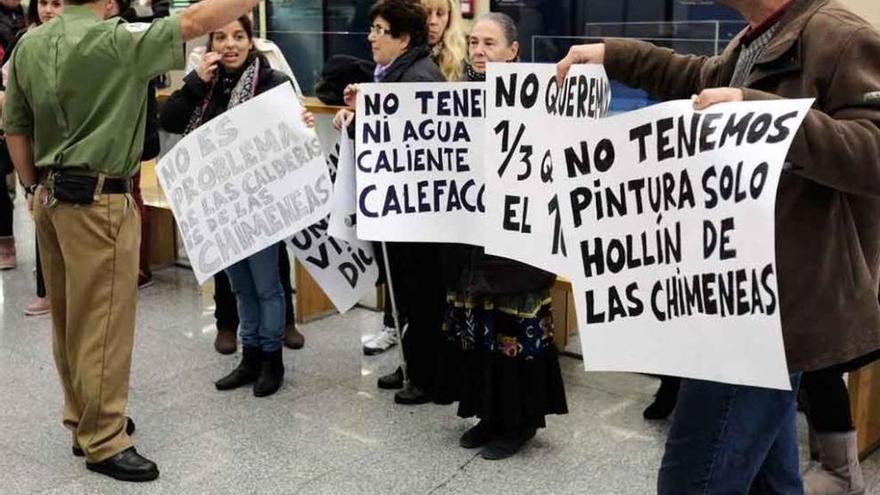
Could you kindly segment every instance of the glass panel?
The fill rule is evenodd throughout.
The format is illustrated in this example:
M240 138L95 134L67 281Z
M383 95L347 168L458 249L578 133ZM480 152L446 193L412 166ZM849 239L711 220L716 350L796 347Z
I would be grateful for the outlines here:
M343 54L360 58L371 60L372 56L366 33L336 32L317 32L273 31L269 30L267 34L269 39L276 43L280 47L292 69L303 92L307 96L314 96L314 84L318 79L325 61L334 54Z

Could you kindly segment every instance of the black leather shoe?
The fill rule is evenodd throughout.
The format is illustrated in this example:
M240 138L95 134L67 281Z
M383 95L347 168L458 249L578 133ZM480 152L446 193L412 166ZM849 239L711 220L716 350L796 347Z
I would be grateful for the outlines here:
M481 457L486 460L502 460L513 456L530 440L536 435L536 428L524 428L514 431L509 431L488 443L480 452Z
M134 446L127 449L104 461L96 463L86 463L87 469L110 477L121 481L142 482L155 480L159 475L159 471L157 465L153 462L138 454Z
M485 420L480 420L479 423L468 430L461 436L459 443L462 448L471 449L482 447L489 443L500 435L500 429Z
M396 404L409 405L418 405L427 403L431 401L431 398L429 394L423 390L409 383L405 388L395 393L394 399Z
M661 377L661 384L655 397L655 401L643 411L643 417L648 420L662 420L668 418L672 413L676 405L681 379L676 377Z
M403 370L399 367L393 372L383 376L378 379L377 383L378 389L395 390L403 388Z
M135 424L131 418L127 416L126 429L126 434L130 436L135 432L136 428ZM84 451L81 447L73 446L72 449L72 454L77 457L84 457L85 455Z

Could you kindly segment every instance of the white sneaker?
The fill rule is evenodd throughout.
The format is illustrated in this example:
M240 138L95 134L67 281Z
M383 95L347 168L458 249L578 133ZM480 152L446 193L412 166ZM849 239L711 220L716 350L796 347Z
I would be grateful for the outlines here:
M379 354L398 344L399 340L396 328L386 326L380 331L378 335L364 344L363 349L363 353L368 356Z

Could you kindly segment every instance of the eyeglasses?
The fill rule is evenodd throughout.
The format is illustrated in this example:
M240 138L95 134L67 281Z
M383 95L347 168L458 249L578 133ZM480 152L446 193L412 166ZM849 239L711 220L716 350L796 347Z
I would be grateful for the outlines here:
M391 32L391 28L387 28L374 24L370 26L370 33L382 36Z

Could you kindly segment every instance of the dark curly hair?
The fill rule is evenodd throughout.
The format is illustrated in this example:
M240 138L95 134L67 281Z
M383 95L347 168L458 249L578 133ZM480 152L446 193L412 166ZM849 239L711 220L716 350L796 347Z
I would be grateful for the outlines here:
M409 35L410 39L409 48L426 45L428 40L427 25L427 13L418 0L379 0L371 9L369 13L369 19L371 23L380 16L390 24L389 34L395 38L399 38L403 35Z

